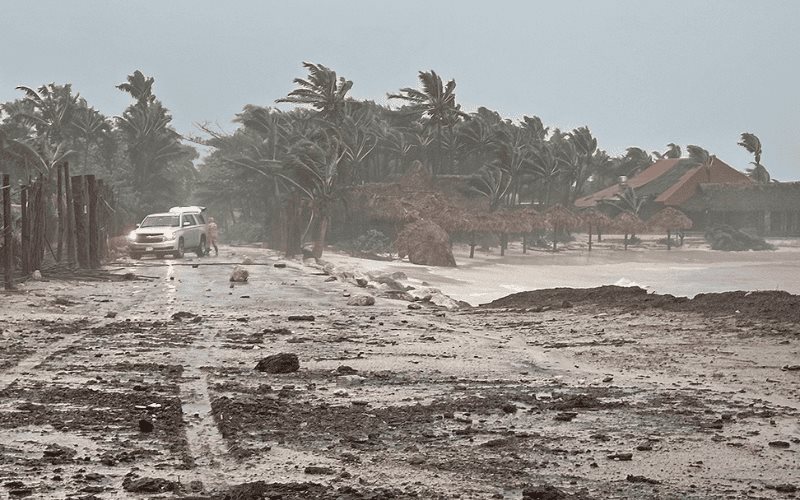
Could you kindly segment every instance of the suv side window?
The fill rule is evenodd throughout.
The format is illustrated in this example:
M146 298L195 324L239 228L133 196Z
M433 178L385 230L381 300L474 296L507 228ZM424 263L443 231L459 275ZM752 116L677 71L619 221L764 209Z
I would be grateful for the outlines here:
M184 224L188 223L189 226L193 226L197 224L196 223L195 220L193 216L189 214L184 214L183 217Z
M206 224L206 222L203 214L195 214L194 216L199 224Z

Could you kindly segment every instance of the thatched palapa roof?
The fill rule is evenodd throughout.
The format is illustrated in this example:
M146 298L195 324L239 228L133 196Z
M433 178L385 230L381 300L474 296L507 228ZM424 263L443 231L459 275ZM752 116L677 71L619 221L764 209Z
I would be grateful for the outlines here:
M632 213L624 210L613 219L613 227L622 233L627 234L634 234L646 231L647 226L639 217Z
M555 204L548 209L544 214L548 223L554 227L559 226L557 227L568 229L575 229L582 225L582 219L560 204Z
M579 216L585 224L595 228L604 228L611 227L613 223L612 219L604 213L594 208L590 208L580 212Z
M650 228L667 230L680 229L690 229L693 224L692 220L681 211L672 207L668 207L663 209L651 217L647 222L647 224Z

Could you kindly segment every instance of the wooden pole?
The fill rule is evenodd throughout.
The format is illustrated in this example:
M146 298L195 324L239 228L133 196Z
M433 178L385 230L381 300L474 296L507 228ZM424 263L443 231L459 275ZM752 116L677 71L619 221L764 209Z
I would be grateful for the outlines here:
M107 259L107 244L108 236L107 232L108 218L108 210L106 204L106 187L103 180L97 180L97 190L98 196L97 200L98 228L98 254L101 261Z
M5 173L2 177L3 229L4 250L3 254L4 272L4 284L6 290L14 289L14 285L13 268L14 264L13 257L13 241L11 209L11 197L10 176Z
M588 251L591 251L592 249L592 227L591 222L588 226L588 238L589 236L588 245Z
M57 191L56 195L57 211L57 232L56 236L57 240L57 245L56 260L61 263L63 248L63 239L65 231L64 224L63 195L63 164L56 165L57 175Z
M73 209L75 221L75 244L78 266L82 268L89 268L89 262L88 235L86 220L86 200L84 188L84 180L83 176L74 176L71 178L73 201Z
M31 259L30 236L30 218L31 214L28 205L29 186L22 186L21 189L20 199L21 213L21 247L20 251L22 275L27 275L31 273L30 264Z
M668 228L667 233L667 244L668 250L671 250L671 232Z
M95 175L85 175L85 177L88 199L88 260L90 268L95 269L100 268L99 249L99 237L97 200L98 196L96 179Z
M71 179L69 169L69 165L66 161L63 166L63 170L66 202L66 218L65 231L67 254L67 261L70 267L75 267L76 261L75 221Z

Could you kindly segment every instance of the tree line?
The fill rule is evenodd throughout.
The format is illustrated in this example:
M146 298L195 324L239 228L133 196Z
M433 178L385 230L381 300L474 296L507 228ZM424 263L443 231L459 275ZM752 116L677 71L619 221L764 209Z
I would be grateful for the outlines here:
M45 84L37 88L20 86L21 98L0 104L0 161L17 180L51 172L56 163L69 160L73 174L94 174L105 179L115 189L119 206L127 210L131 223L152 211L188 202L208 206L230 230L244 240L266 239L297 254L304 239L315 241L318 253L326 240L334 210L341 210L345 191L352 186L398 179L415 164L434 177L457 175L466 178L473 194L484 198L491 210L527 203L546 208L558 203L569 206L580 196L618 182L619 178L633 176L660 158L681 158L681 146L669 143L661 153L632 146L616 157L601 148L588 126L567 130L546 126L538 116L525 116L516 122L482 106L470 114L463 111L456 97L456 81L444 79L434 71L419 71L417 87L406 87L386 94L393 107L350 97L353 83L322 64L302 63L308 75L294 79L294 89L275 101L298 105L285 112L273 106L246 105L233 119L238 128L229 133L201 124L199 136L183 138L172 126L170 113L154 92L154 79L136 71L116 87L130 96L132 102L119 116L107 117L95 109L68 85ZM743 133L740 144L755 156L750 174L758 181L769 182L769 175L761 163L761 145L755 134ZM699 146L687 146L688 154L702 164L713 162L713 155ZM192 142L211 149L200 161Z

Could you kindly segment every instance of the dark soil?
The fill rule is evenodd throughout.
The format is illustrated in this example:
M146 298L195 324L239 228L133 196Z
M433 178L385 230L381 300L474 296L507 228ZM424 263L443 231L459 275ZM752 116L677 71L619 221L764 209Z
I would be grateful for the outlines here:
M604 286L593 288L580 289L568 288L556 288L515 293L480 306L484 308L541 309L567 308L576 305L592 305L630 310L648 309L655 308L678 312L692 312L712 316L739 314L744 318L754 317L759 319L793 323L800 323L800 296L783 291L757 291L753 292L739 291L699 294L692 299L665 294L648 293L647 290L637 287Z

